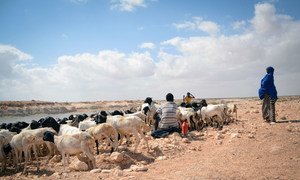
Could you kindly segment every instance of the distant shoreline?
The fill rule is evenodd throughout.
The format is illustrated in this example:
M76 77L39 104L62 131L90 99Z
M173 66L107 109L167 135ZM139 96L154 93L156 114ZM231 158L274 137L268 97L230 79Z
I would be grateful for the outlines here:
M40 104L61 104L80 103L84 103L91 104L89 103L107 102L112 102L135 101L144 101L142 100L129 100L123 99L125 100L105 100L87 101L55 101L37 100L0 100L0 105L2 105L8 103L16 103L33 104L33 103ZM258 97L256 96L251 96L247 97L208 97L195 98L198 99L237 99L258 99ZM278 98L295 97L300 97L300 95L281 95L283 96L278 96ZM162 101L162 99L154 99L154 101ZM182 99L176 99L176 101L180 100Z

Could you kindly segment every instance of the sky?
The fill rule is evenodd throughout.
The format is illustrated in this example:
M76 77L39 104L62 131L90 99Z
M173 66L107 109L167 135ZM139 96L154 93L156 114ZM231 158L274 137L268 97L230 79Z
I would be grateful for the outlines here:
M0 0L0 101L29 100L58 101L58 102L71 101L129 100L144 99L149 96L154 99L165 99L165 95L171 91L178 100L189 91L197 98L257 97L257 93L261 80L265 74L266 67L273 66L275 70L274 77L277 90L279 96L292 95L300 95L300 1L292 0L271 0L267 1L245 0L100 0Z

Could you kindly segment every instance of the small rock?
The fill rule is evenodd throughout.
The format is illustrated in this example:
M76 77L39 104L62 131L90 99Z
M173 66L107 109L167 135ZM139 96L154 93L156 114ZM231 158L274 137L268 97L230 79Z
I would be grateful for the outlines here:
M180 134L177 132L172 133L169 137L175 139L181 138Z
M140 164L145 165L149 164L145 161L141 161Z
M111 155L111 153L103 153L102 155L107 157Z
M220 131L222 134L225 134L229 131L228 128L225 128Z
M91 173L101 173L102 169L94 169L89 172Z
M143 149L147 149L148 148L145 144L140 147Z
M169 147L162 147L162 150L165 151L170 151Z
M110 173L112 171L109 169L104 169L100 172L103 173Z
M224 139L224 135L223 135L219 133L218 133L215 138L218 140L223 139Z
M55 179L60 179L61 177L59 172L56 172L52 174L51 177L53 177Z
M124 175L122 174L124 174L122 170L117 169L117 170L114 171L114 175L119 177L122 176Z
M207 135L208 137L212 137L215 136L211 133L208 133Z
M118 163L123 161L124 157L125 156L121 153L117 152L113 152L110 156L110 159L113 161Z
M240 137L239 133L232 133L231 136L231 138L240 138Z
M218 145L222 145L223 143L223 141L221 140L219 140L215 143Z
M257 110L252 110L251 113L259 113L259 110L255 109Z
M85 163L81 161L77 160L76 160L70 164L69 168L76 171L87 171L88 169L88 165Z
M283 116L279 119L284 120L288 119L284 116Z
M248 136L248 138L252 138L250 139L254 138L254 134L253 133L249 133Z
M240 129L236 132L240 133L244 133L244 130Z
M148 169L147 167L143 166L131 165L130 169L131 169L136 172L145 171L149 170Z
M192 131L188 134L190 134L190 136L195 138L198 137L204 136L204 134L200 132L196 131Z
M186 138L182 138L182 142L185 143L190 143L190 141Z
M121 145L122 146L118 146L118 150L121 151L121 152L126 150L126 147Z
M164 138L164 143L168 144L172 142L171 141L169 138Z
M165 156L160 156L156 158L156 160L161 161L162 160L166 160L168 158Z
M175 140L172 142L173 146L178 146L180 144L179 141ZM181 140L181 137L180 138Z
M68 175L67 173L63 173L62 175L65 179L66 177L67 179Z
M52 158L48 161L51 163L57 163L61 161L61 156L59 155L54 155L53 158Z
M80 178L80 175L74 175L72 176L76 179Z
M293 132L294 128L294 126L293 125L289 125L286 127L287 131L292 132Z
M122 171L127 172L132 172L132 169L125 169Z
M190 149L188 150L191 150L196 151L198 149L196 147L192 146L188 148Z

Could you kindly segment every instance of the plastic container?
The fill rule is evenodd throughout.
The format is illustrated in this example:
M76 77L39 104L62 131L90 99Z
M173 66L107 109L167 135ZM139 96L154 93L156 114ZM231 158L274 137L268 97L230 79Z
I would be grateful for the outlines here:
M185 136L187 135L188 131L188 124L186 120L182 123L182 135Z

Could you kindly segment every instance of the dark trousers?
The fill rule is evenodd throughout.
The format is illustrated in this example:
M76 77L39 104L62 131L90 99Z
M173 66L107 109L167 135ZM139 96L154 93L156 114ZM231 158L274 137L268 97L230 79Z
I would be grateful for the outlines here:
M158 129L158 125L161 119L157 114L154 117L155 122L154 123L154 129L152 129L152 131L151 136L155 138L161 138L166 136L174 132L176 132L180 133L182 131L177 127L171 127L163 129Z
M276 100L271 99L269 95L265 93L262 106L262 113L263 119L265 119L267 121L276 122L275 111L275 104Z
M154 130L157 130L158 129L158 125L161 119L160 118L156 113L156 116L154 116L154 121L155 119L154 126Z

